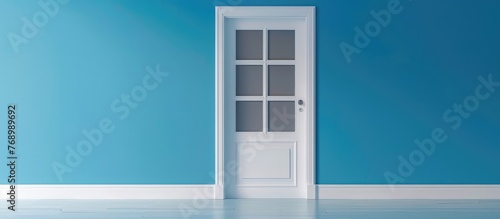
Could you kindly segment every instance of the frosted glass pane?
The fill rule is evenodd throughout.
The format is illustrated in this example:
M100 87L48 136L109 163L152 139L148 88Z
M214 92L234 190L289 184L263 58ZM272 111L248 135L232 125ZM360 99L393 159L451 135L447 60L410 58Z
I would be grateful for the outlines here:
M263 67L260 65L236 65L236 96L262 96L263 92Z
M263 101L236 101L236 132L263 132Z
M268 130L271 132L295 132L295 101L269 101L268 110Z
M269 30L268 35L268 60L295 60L295 30Z
M263 60L263 30L236 30L236 60Z
M268 68L268 96L295 96L295 65L269 65Z

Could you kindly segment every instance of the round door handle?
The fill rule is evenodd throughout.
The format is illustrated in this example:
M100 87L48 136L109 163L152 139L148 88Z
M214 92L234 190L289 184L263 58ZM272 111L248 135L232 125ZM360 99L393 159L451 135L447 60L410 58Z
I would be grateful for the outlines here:
M298 104L300 105L303 105L304 103L304 101L302 100L298 100Z

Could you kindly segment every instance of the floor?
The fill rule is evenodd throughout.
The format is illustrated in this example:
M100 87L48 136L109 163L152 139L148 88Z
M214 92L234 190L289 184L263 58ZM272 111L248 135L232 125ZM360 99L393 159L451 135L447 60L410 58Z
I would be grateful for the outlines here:
M284 218L291 219L321 218L350 219L411 219L415 218L434 219L500 219L500 200L313 200L291 199L229 199L227 200L25 200L18 203L16 212L9 211L5 208L0 209L0 219L14 218L24 219L29 218L43 219L58 218L106 219L111 218L121 219L132 218L174 218L181 219L185 218L250 219Z

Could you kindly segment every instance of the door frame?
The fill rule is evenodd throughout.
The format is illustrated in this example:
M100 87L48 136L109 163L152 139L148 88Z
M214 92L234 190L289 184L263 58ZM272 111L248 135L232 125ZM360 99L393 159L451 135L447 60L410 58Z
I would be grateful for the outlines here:
M236 7L232 6L216 6L216 13L216 78L215 85L216 99L215 110L216 114L215 127L216 132L215 139L216 148L215 152L215 178L214 199L225 199L224 190L225 169L224 160L225 136L224 117L225 111L224 94L224 83L225 79L224 74L224 62L225 58L224 53L224 47L225 19L238 18L296 18L304 19L306 30L306 74L307 79L306 86L307 98L309 101L306 118L306 149L307 153L306 158L307 199L316 199L315 171L316 167L315 126L315 6L240 6Z

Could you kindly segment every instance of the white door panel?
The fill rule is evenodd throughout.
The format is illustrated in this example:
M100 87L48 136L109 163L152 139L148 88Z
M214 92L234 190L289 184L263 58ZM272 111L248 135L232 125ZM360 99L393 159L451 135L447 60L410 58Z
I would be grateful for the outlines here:
M237 177L239 185L251 183L255 184L261 182L265 184L271 183L277 179L280 179L288 181L294 181L296 176L295 169L295 142L279 143L271 142L259 143L246 142L238 144L236 156L237 156L238 164L241 168L241 173Z
M224 20L223 96L224 100L224 149L223 157L224 173L224 198L295 198L306 197L308 181L308 145L310 121L312 111L310 88L310 57L308 56L306 19L294 17L280 18L265 17L267 18L229 18Z
M298 20L278 19L237 19L227 23L226 39L228 43L226 52L227 76L226 87L231 88L227 91L227 111L235 116L228 118L228 143L226 148L228 152L227 161L235 160L239 169L238 174L233 175L232 185L227 185L229 197L240 197L237 193L253 189L257 198L261 196L257 190L267 194L275 187L287 187L290 194L300 195L304 182L303 178L304 174L303 169L297 170L296 166L303 166L304 160L300 155L297 160L297 152L301 155L305 154L303 138L299 136L305 134L303 127L305 119L304 107L297 104L299 98L304 96L305 90L301 83L305 78L304 63L301 53L304 49L299 41L304 33ZM257 139L264 136L266 141ZM281 143L286 140L290 143Z

